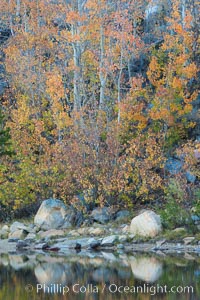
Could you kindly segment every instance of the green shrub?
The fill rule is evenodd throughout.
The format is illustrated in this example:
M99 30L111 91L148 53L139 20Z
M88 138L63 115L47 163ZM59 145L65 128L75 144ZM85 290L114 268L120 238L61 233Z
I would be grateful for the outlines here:
M190 224L190 218L191 220L189 213L182 207L181 203L184 198L184 193L179 184L179 183L172 179L169 183L167 188L165 192L166 198L166 202L165 207L161 210L159 211L163 225L165 228L172 229L176 227L188 225L189 222Z

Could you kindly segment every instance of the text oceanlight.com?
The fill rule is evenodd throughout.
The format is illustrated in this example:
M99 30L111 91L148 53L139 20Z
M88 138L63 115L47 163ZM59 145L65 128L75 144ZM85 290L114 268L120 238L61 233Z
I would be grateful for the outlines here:
M37 284L36 289L30 284L26 286L27 293L35 290L37 294L41 293L50 294L61 294L63 295L71 293L78 294L90 293L92 294L103 293L105 292L113 294L117 293L126 294L135 294L141 293L153 295L160 294L171 293L176 294L193 294L194 290L193 286L176 286L158 285L160 284L153 285L146 283L142 285L133 286L123 285L118 285L114 283L109 284L105 284L101 286L97 286L92 284L83 285L78 283L76 283L71 286L64 285L60 284L48 284L50 285L45 284Z

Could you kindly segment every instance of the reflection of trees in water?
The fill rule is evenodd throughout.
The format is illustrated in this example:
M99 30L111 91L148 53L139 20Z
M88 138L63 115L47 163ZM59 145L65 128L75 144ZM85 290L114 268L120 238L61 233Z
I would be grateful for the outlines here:
M198 286L200 282L200 276L195 277L195 272L198 268L197 261L190 261L180 258L166 258L162 260L155 257L141 256L132 257L127 257L127 260L121 260L116 258L116 261L107 261L99 257L92 259L81 257L51 257L39 255L34 262L30 262L32 258L27 256L19 256L24 259L22 263L18 258L16 261L20 262L19 266L13 264L14 257L5 256L0 258L0 299L7 300L27 300L31 299L38 300L50 300L79 299L92 300L97 299L102 300L106 299L111 300L115 299L119 300L123 299L150 300L151 296L148 294L124 294L116 293L112 294L106 291L102 294L101 292L105 283L108 285L114 283L118 286L132 286L143 285L145 276L154 276L155 284L171 286L188 285L194 286L196 293L192 298L188 295L179 295L175 294L168 297L162 294L154 296L154 299L164 299L169 300L178 299L182 300L191 299L195 300L200 299L200 292ZM33 293L31 298L24 288L26 284L31 284L36 288L36 283L44 283L48 284L55 283L67 285L72 288L73 284L78 283L82 286L86 286L90 284L97 286L100 292L96 295L88 292L83 294L75 294L71 292L66 298L60 294L52 295L41 293L37 295ZM10 260L15 268L10 266Z

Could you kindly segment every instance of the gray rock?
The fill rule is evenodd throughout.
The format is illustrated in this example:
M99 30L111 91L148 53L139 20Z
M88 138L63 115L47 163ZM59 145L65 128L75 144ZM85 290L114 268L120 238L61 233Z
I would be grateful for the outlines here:
M29 231L30 233L30 229L29 227L24 225L23 223L17 221L13 223L10 227L10 231L11 233L19 230L23 230L28 233Z
M65 217L64 222L61 228L63 229L67 229L72 227L74 226L79 227L83 224L84 218L82 212L77 211L73 208L71 206L68 210L67 215Z
M200 216L194 215L191 216L191 217L194 222L200 222Z
M8 231L1 229L0 232L0 238L2 239L6 239L8 236Z
M161 239L163 240L156 241L156 247L158 247L158 248L163 245L166 241L166 239Z
M20 238L9 238L8 241L10 243L17 243L19 239Z
M195 237L187 237L183 239L185 245L187 245L191 243L191 242L195 240Z
M77 232L82 236L88 235L89 228L87 227L83 227L78 229L77 228Z
M78 211L76 211L76 216L74 225L77 227L80 227L84 222L84 217L82 212Z
M2 226L1 230L6 231L8 232L9 230L9 226L7 225L3 225L3 228Z
M109 222L111 218L109 210L109 208L105 207L103 208L97 208L92 211L91 216L93 220L102 224L108 223Z
M186 178L189 183L195 183L196 179L196 176L191 173L188 171L185 173Z
M46 230L53 229L57 229L62 226L65 220L65 218L67 214L67 208L63 202L59 200L55 199L50 199L43 201L34 219L34 224L38 226L40 226L41 229Z
M96 248L100 247L101 244L100 241L93 238L89 239L88 242L89 248L94 249L98 249Z
M56 243L52 245L52 247L62 249L60 250L71 249L78 249L79 247L81 248L85 248L89 247L88 238L82 238L78 239L66 239L63 241L59 241Z
M36 234L34 233L29 233L25 238L24 240L27 242L31 243L35 241L36 239Z
M121 210L117 212L115 217L116 221L120 221L130 216L130 212L127 210Z
M25 233L23 229L20 229L12 232L10 232L8 238L10 239L14 239L12 238L17 239L24 239L25 237Z
M97 228L91 227L88 231L90 235L92 235L96 236L103 235L105 233L105 229L103 228Z
M118 238L119 242L122 243L126 242L128 238L128 236L126 235L120 235Z
M182 172L183 162L177 159L173 158L169 158L166 163L165 166L165 170L169 172L170 174L175 175L179 173L181 170Z
M117 241L118 237L119 236L113 235L112 236L108 236L104 238L103 239L101 243L101 245L102 247L113 246L116 241Z
M72 228L72 223L70 221L66 220L65 219L63 225L59 228L64 229L68 229Z
M44 250L49 248L49 247L48 243L37 243L39 244L35 244L34 249L38 249L39 251L39 249Z
M53 229L49 229L51 230L43 231L40 233L39 234L41 238L43 238L48 237L49 239L56 236L62 236L64 235L64 231L63 230Z
M68 234L69 236L78 237L81 235L77 230L72 230L68 232Z

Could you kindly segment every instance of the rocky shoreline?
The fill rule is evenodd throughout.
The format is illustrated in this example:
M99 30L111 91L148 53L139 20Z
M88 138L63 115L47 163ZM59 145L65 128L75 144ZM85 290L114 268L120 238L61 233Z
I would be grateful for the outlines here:
M200 245L187 245L178 243L170 242L165 242L162 246L157 246L157 243L126 243L125 245L119 244L107 246L100 246L94 249L89 243L91 239L81 239L71 240L67 239L67 243L62 246L60 243L60 248L58 246L59 240L52 240L53 244L44 243L43 241L39 241L35 243L27 243L22 240L14 241L9 241L8 239L0 240L0 254L9 253L22 253L22 254L30 252L41 253L41 252L50 253L54 252L59 255L67 255L70 253L77 253L81 252L86 253L101 253L102 251L110 253L124 253L128 254L137 253L152 253L160 255L175 254L195 254L200 256ZM96 243L100 243L100 239L92 241L93 245Z
M160 216L150 210L144 210L134 217L130 216L129 212L125 210L118 211L113 218L109 208L97 208L92 211L90 218L85 220L75 213L75 211L67 207L60 200L52 199L44 200L40 207L32 222L26 220L23 223L15 220L11 225L5 224L1 226L0 233L0 253L35 251L53 252L65 254L70 251L74 251L78 252L83 251L103 251L128 253L139 252L164 253L195 253L200 256L200 243L199 224L196 224L196 232L192 234L187 229L183 227L168 231L163 230Z
M35 228L30 224L23 227L24 227L23 231L30 231L24 239L16 238L6 238L0 240L0 254L14 252L28 252L28 251L49 253L53 252L59 254L66 254L72 251L78 252L85 251L90 252L94 251L97 252L106 251L116 253L114 252L128 253L130 254L136 252L165 254L182 253L194 253L200 256L200 244L198 236L187 236L187 232L180 228L179 230L175 230L176 238L175 240L170 240L165 238L165 234L152 239L145 240L138 236L134 236L133 234L125 233L121 230L126 229L126 225L120 228L112 227L114 228L106 228L103 236L98 234L102 232L102 227L89 227L91 233L93 229L93 234L80 237L80 231L84 232L88 231L88 228L84 228L74 229L70 231L54 230L50 230L37 233ZM15 222L14 225L22 226L23 223ZM114 231L118 233L107 235L108 232L113 233ZM179 238L177 235L178 231Z

